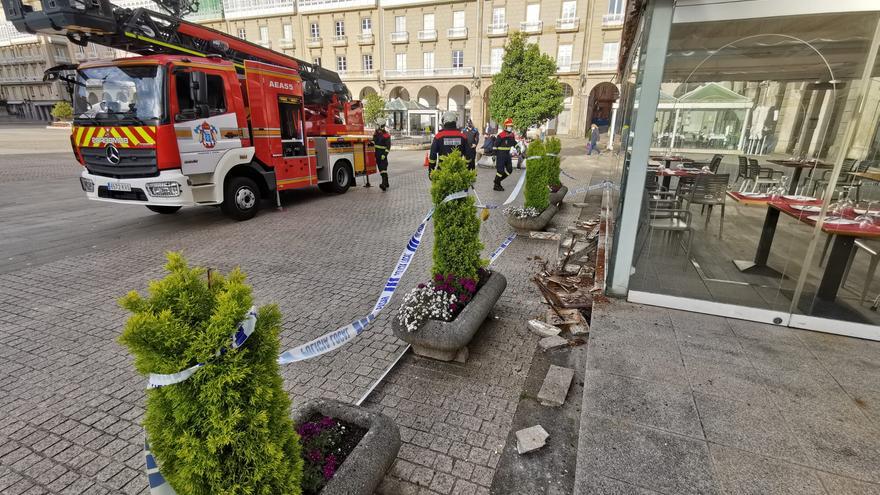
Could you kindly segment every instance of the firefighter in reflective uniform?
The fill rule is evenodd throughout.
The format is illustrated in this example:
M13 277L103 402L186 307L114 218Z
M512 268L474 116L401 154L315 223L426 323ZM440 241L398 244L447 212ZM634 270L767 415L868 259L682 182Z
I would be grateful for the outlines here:
M470 151L467 146L467 138L461 131L457 129L457 115L453 112L445 112L442 117L442 123L443 127L439 132L435 134L429 153L429 178L431 173L439 164L439 159L457 149L465 159L470 159Z
M503 123L504 128L497 136L494 146L496 161L496 174L494 188L495 191L505 191L500 182L512 173L513 167L511 156L511 150L516 144L516 138L513 132L513 122L511 118L507 118Z
M377 167L381 175L381 183L379 187L383 192L388 189L389 185L387 169L388 165L387 159L391 144L391 135L386 131L384 119L377 122L377 127L373 136Z

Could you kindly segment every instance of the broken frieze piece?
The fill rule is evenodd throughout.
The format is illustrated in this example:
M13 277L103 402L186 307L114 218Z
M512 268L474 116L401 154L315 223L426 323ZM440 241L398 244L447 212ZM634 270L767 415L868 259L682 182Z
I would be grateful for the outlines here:
M529 320L528 323L529 329L534 333L542 337L548 337L557 335L561 333L561 329L553 325L548 324L537 320Z
M517 431L515 434L517 441L517 450L520 455L540 448L544 446L549 435L541 425L536 425L531 427Z
M564 338L557 336L550 336L544 338L539 341L539 347L545 351L561 347L568 345L568 340Z
M545 406L560 406L564 403L574 375L574 370L567 368L551 365L546 375L543 383L537 397L541 404Z
M528 236L533 239L546 240L557 241L561 238L561 234L552 232L547 232L531 231Z

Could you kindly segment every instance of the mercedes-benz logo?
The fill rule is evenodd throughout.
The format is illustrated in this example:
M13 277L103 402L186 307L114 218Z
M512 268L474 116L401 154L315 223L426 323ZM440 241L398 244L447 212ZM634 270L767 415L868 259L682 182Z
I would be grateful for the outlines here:
M109 163L114 165L119 164L120 160L120 156L119 151L115 146L111 144L106 147L106 157Z

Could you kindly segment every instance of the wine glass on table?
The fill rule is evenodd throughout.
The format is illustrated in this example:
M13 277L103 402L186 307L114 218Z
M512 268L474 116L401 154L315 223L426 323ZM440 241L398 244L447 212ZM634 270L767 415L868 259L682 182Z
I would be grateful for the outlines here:
M875 216L871 214L875 201L868 201L865 211L861 214L857 216L854 220L858 222L861 228L867 228L875 225Z

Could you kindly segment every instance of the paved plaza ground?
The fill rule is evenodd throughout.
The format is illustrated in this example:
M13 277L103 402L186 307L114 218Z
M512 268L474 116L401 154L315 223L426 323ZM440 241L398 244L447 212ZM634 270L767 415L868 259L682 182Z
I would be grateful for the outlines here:
M513 490L500 479L504 460L533 369L537 338L526 329L525 321L544 313L539 294L529 279L543 260L553 260L557 248L554 242L518 238L495 265L510 285L473 343L467 364L433 362L407 353L363 405L391 416L398 423L404 445L378 491L383 494L571 493L548 480L566 478L579 494L682 493L879 493L880 399L877 343L725 320L611 301L597 313L581 373L584 397L569 397L580 409L580 437L559 449L578 465L575 473L540 464L550 452L540 450L522 464L549 481L540 489ZM391 191L358 187L336 197L308 189L283 196L283 212L268 207L250 222L231 222L214 207L189 208L167 217L143 209L86 201L80 189L66 131L0 126L0 371L5 377L0 390L0 493L147 493L140 422L143 412L145 379L134 371L130 355L115 341L127 316L114 301L131 289L143 290L148 280L162 276L163 254L180 249L192 262L226 271L238 265L247 273L258 303L278 303L283 314L282 349L299 344L367 314L409 236L430 206L422 151L391 152ZM294 405L316 396L357 402L405 348L390 331L391 308L360 338L335 353L281 368ZM568 185L590 184L607 176L612 157L584 157L582 140L564 141L563 168L575 177ZM428 272L433 239L430 230L391 307ZM483 224L481 235L488 254L511 232L499 211ZM507 194L491 192L492 172L481 168L477 188L483 201L498 202ZM554 220L556 227L566 227L581 211L568 204ZM554 441L554 424L545 424Z

